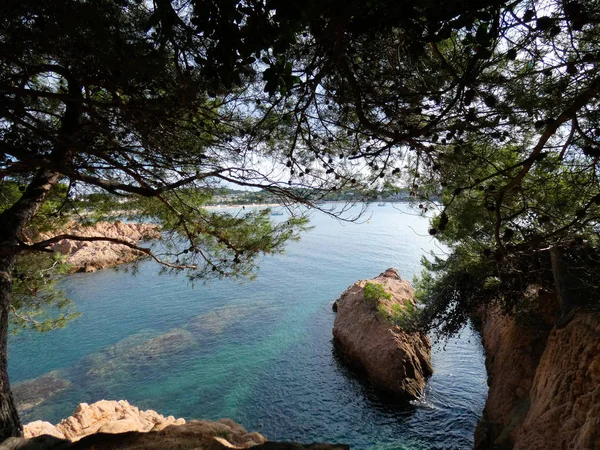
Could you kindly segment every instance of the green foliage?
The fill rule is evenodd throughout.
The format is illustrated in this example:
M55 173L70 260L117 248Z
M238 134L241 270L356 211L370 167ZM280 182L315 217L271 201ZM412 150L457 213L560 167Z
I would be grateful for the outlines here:
M64 258L58 254L50 255L46 254L40 255L30 254L19 257L13 271L13 294L10 309L10 328L12 333L16 334L24 329L28 329L43 332L63 327L70 321L78 317L80 313L76 312L73 308L72 303L58 287L57 282L60 276L68 272L69 266L64 262Z
M67 185L60 183L52 188L46 200L43 204L34 218L29 224L37 232L45 232L64 224L67 220L71 201L68 196L69 189ZM17 179L10 179L0 180L0 214L11 206L20 199L29 181L27 178Z
M501 206L498 210L498 192L521 168L519 161L526 157L527 148L486 144L468 147L469 157L465 158L464 149L456 150L447 157L443 177L455 186L469 186L457 194L454 189L444 188L442 211L431 220L431 229L436 231L435 237L451 250L446 258L431 257L423 266L430 272L422 275L417 284L417 295L426 306L422 321L423 328L434 328L446 335L457 332L480 307L493 301L499 303L506 313L520 317L531 316L528 288L538 286L549 291L557 290L551 257L551 249L561 254L564 261L561 275L570 285L586 284L587 299L582 297L582 290L574 287L563 293L564 313L576 304L589 305L600 285L595 268L595 256L599 241L596 228L600 215L600 206L589 199L597 193L596 173L581 170L580 161L561 161L556 154L551 154L531 169L517 188L503 193Z
M386 291L382 284L377 283L367 282L364 288L364 297L368 304L374 308L378 308L380 298L381 299L391 299L391 294Z
M151 220L162 227L161 252L157 253L174 255L174 262L177 266L195 267L188 275L192 279L219 277L243 277L252 278L256 268L256 261L260 255L282 253L285 243L298 240L301 232L308 229L308 219L303 216L293 216L281 222L275 222L271 220L269 209L243 210L234 214L227 211L206 209L205 204L211 198L205 192L189 189L181 189L170 192L163 197L168 203L156 198L136 198L121 207L129 211L128 219L137 220Z
M392 324L406 331L413 331L417 330L420 312L416 305L409 301L405 301L403 304L395 303L391 305L389 313L382 305L378 310L381 315Z
M600 43L597 22L600 8L595 2L532 1L438 2L349 1L311 2L296 0L256 2L193 0L180 9L170 2L57 1L9 0L1 7L0 36L7 50L1 55L1 90L8 93L2 115L0 170L4 179L27 187L40 167L59 172L63 182L45 217L60 217L67 209L95 222L124 209L133 218L156 221L165 227L165 241L160 260L172 268L197 267L196 277L250 275L259 254L276 252L307 225L302 217L271 225L263 212L235 216L207 211L204 206L223 183L264 190L265 195L287 204L297 202L314 206L316 192L323 199L347 199L360 192L372 197L408 192L425 212L438 210L429 232L450 250L450 258L431 261L432 279L423 278L420 290L428 305L441 302L431 320L449 308L453 330L488 295L499 295L510 306L533 280L550 287L546 249L580 248L587 256L597 247L599 218L598 75L595 52ZM5 198L19 198L12 186Z

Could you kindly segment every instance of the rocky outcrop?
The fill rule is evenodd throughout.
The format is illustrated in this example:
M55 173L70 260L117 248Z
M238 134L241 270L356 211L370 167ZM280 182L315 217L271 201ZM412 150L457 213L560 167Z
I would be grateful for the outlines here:
M81 241L64 239L52 245L52 249L67 256L67 261L72 267L72 271L92 272L101 269L133 261L145 255L144 253L125 245L107 241ZM153 224L127 223L116 221L114 222L99 222L91 226L87 226L72 222L56 232L43 234L35 237L35 241L45 240L57 235L66 234L88 237L105 237L123 240L133 244L138 244L138 241L156 239L160 237L159 227Z
M90 405L84 403L79 405L73 415L56 426L40 421L31 423L25 426L25 438L9 438L0 445L0 450L176 450L219 450L252 448L256 450L349 450L349 446L343 445L282 443L266 442L265 437L256 432L248 432L240 425L229 419L221 419L217 421L193 420L186 423L183 419L176 419L171 416L166 418L153 411L142 411L125 401L101 401Z
M79 404L72 416L65 419L55 426L47 422L39 421L33 422L24 426L24 437L29 438L43 434L47 434L74 441L98 432L107 433L120 433L130 431L146 432L151 431L159 431L170 425L180 425L185 423L185 419L176 419L172 416L165 417L152 410L142 411L123 400L119 401L112 401L102 400L90 405L83 403Z
M336 302L337 313L333 329L334 342L348 362L362 370L377 387L411 399L417 398L422 395L426 380L432 373L430 355L431 345L428 337L417 333L408 333L393 325L381 314L382 310L389 312L394 304L405 306L408 302L414 304L414 290L407 281L402 280L395 269L389 269L372 280L361 280L349 287ZM380 298L375 305L364 298L364 289L367 282L379 284L390 294L390 299Z
M516 450L569 449L591 450L600 448L600 313L580 312L566 324L558 326L550 322L551 318L547 314L541 322L522 324L511 317L503 316L496 308L491 308L483 313L482 328L482 339L486 352L489 392L483 415L476 432L476 449L512 449Z

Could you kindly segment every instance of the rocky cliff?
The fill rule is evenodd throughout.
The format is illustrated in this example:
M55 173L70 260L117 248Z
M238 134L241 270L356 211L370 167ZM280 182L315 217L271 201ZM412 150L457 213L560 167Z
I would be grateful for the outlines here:
M52 245L53 250L67 256L67 261L72 267L73 272L81 271L89 272L133 261L145 254L125 245L107 241L96 241L90 242L64 239ZM56 232L43 234L35 237L35 241L45 240L58 235L65 234L88 237L104 237L124 240L132 244L138 244L139 241L155 239L161 237L158 225L135 223L126 223L119 221L114 222L99 222L91 226L86 226L72 222Z
M350 286L334 304L337 313L333 329L334 342L349 362L365 372L371 381L380 388L411 399L418 398L422 394L426 380L432 373L430 354L431 346L428 337L417 333L408 333L390 323L381 313L382 309L389 312L394 304L404 306L408 303L414 304L414 290L407 281L402 280L395 269L389 269L372 280L361 280ZM369 282L379 284L390 294L390 298L380 298L375 306L364 298L364 287Z
M567 324L555 325L550 314L540 315L545 319L533 324L521 324L514 319L503 315L497 309L492 308L483 312L482 337L486 352L489 392L483 416L476 432L476 449L508 449L521 450L564 449L595 450L600 449L600 313L579 312Z
M219 450L252 448L256 450L349 450L348 445L306 444L267 442L265 437L255 432L248 432L240 425L229 419L221 419L215 422L193 420L186 423L184 419L176 419L171 416L166 418L152 410L142 411L125 401L107 401L103 400L90 405L84 403L79 405L72 416L55 426L47 422L37 421L24 426L25 438L10 438L0 444L0 450L176 450Z

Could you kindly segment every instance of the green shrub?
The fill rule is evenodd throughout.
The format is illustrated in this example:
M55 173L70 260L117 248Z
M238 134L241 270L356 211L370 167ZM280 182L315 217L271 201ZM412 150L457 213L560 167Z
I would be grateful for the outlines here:
M397 326L405 331L412 332L417 331L418 327L418 322L420 311L415 304L408 300L403 303L397 304L399 303L392 304L389 311L384 304L379 304L376 306L379 316L393 325Z
M411 330L417 322L417 319L419 315L419 310L414 303L405 300L404 304L395 304L391 306L391 311L387 319L393 324L404 330Z
M377 307L379 299L383 298L387 299L391 299L391 294L385 291L384 287L380 284L369 282L367 282L364 288L364 297L373 307Z

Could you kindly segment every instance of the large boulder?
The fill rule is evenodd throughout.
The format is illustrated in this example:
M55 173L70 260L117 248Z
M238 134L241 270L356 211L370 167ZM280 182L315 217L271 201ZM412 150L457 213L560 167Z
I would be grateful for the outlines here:
M433 373L430 356L431 346L428 336L419 333L409 333L392 324L381 312L390 312L395 304L405 308L409 304L414 305L414 291L410 283L401 279L396 269L389 269L373 279L358 281L348 288L336 302L337 313L333 329L334 342L344 355L348 362L365 372L373 384L380 388L410 399L417 399L422 395L427 378ZM390 298L381 298L375 302L365 299L364 290L368 282L381 285L386 292L390 294Z

